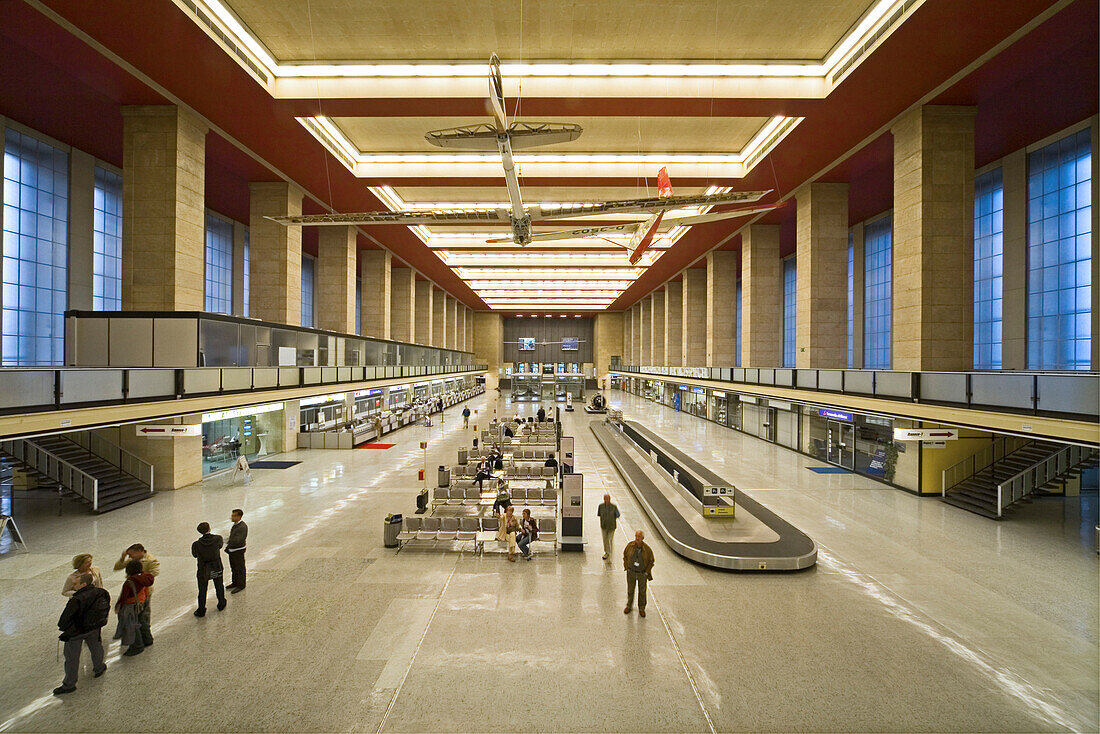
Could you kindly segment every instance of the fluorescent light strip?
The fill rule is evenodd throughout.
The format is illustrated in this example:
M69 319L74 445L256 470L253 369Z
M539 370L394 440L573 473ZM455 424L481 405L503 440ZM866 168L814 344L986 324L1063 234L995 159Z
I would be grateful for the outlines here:
M545 294L550 293L557 297L568 298L573 298L581 300L596 299L614 299L621 295L621 291L593 291L557 289L526 290L474 291L485 301L505 299L521 299L540 300Z
M507 271L503 271L497 268L481 268L459 267L454 270L463 280L482 280L497 277L520 278L531 280L547 279L554 280L565 278L584 280L618 280L628 277L634 279L641 275L642 270L634 268L611 269L607 268L579 268L571 270L548 268L537 270L524 270L518 269Z
M625 249L619 253L544 253L534 251L520 254L472 253L454 253L444 250L439 250L435 252L449 267L478 266L521 266L525 267L540 266L616 266L628 264L628 254ZM643 253L637 267L647 267L655 261L659 253Z
M486 279L467 281L467 285L476 292L489 292L497 290L524 289L536 289L542 291L547 289L592 290L613 290L621 292L631 285L633 281L628 280L606 281L557 280L549 281L541 278L526 280L519 280L502 275L502 279L497 281Z

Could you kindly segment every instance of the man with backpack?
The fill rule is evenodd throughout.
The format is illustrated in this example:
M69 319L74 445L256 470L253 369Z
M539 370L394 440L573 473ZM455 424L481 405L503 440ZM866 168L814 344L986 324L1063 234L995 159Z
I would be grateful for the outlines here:
M94 677L99 677L106 669L100 629L107 623L111 605L109 592L95 586L92 574L86 572L76 581L76 590L69 600L57 624L62 633L59 637L64 643L64 679L61 685L53 690L54 695L62 695L75 690L80 664L80 657L83 645L87 645L91 654Z
M468 406L464 406L463 410L461 414L463 418L463 428L468 430L469 426L469 421L471 414L471 412Z

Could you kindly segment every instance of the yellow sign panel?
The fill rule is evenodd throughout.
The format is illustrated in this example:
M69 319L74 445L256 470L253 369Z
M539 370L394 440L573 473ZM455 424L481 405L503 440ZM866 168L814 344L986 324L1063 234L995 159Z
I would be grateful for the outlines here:
M723 505L719 506L710 506L704 507L704 516L709 517L733 517L735 514L735 505Z

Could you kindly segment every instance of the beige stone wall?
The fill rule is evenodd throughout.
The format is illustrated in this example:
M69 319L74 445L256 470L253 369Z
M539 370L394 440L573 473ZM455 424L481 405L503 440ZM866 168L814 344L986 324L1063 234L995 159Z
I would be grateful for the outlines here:
M474 322L474 352L477 363L488 365L486 377L486 390L496 390L499 386L499 374L503 361L503 318L499 313L491 312L476 312Z
M70 150L69 165L68 265L68 309L79 310L91 310L93 306L94 236L94 171L96 163L92 156L74 148Z
M411 343L415 343L415 272L412 268L404 267L396 267L391 270L391 327L390 338L396 341Z
M707 253L706 284L706 366L731 366L735 363L736 331L736 318L734 296L736 292L738 253L734 251L715 251Z
M202 480L202 436L165 439L151 439L137 434L135 423L94 430L97 434L153 465L154 489L160 491L179 489L198 482ZM201 424L201 414L146 422L150 424Z
M659 288L650 295L649 332L652 339L652 364L664 364L664 288Z
M458 344L458 301L452 296L447 293L445 297L447 326L446 327L446 348L451 349L456 349Z
M796 366L803 368L845 368L847 360L847 282L848 197L848 183L813 183L797 191L796 238L797 245L796 348Z
M974 107L925 106L907 113L894 124L894 185L892 330L892 368L902 370L970 370L973 365L973 205Z
M302 194L298 189L284 182L250 183L250 317L292 325L301 325L302 261L301 228L284 226L266 218L273 216L294 216L302 214Z
M432 346L435 342L436 334L434 324L434 296L432 282L418 279L415 283L415 324L414 343Z
M702 268L689 268L683 271L682 291L682 324L683 350L682 365L687 366L703 366L706 362L707 280L706 270Z
M475 344L475 323L476 313L471 309L467 309L466 326L466 346L465 351L473 352Z
M642 331L642 309L641 302L637 302L630 308L631 316L631 326L632 336L631 340L632 350L630 363L633 365L641 365L643 356Z
M681 281L671 281L665 284L665 305L663 333L664 337L664 364L671 366L681 366L683 357L683 301L682 297L683 285Z
M639 364L647 366L653 365L652 334L652 296L650 295L642 299L639 304L641 344L640 360Z
M596 378L602 381L608 375L612 356L624 356L624 344L623 344L625 312L605 312L596 314L594 322L595 360L595 372Z
M463 303L456 301L456 305L455 336L456 344L455 348L460 351L467 351L466 330L467 315L469 310Z
M624 364L631 364L631 356L633 348L632 333L632 327L631 323L633 316L633 311L629 309L621 313L623 314L622 323L622 337L621 335L622 351L621 356Z
M348 333L355 333L356 299L355 295L357 267L355 228L350 226L319 227L317 270L315 289L315 300L317 315L317 328Z
M197 115L174 106L123 106L123 202L122 305L125 310L203 310L205 297L205 211L204 206L206 125Z
M742 367L775 367L781 365L782 290L781 285L780 235L778 225L751 225L742 233Z
M359 253L361 288L361 325L363 335L384 339L391 339L392 279L391 280L392 256L388 250L364 250Z

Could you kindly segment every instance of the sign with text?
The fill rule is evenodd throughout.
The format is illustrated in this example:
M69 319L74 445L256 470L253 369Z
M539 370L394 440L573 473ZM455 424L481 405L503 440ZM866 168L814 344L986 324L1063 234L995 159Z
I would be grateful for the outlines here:
M958 430L942 428L938 429L915 429L893 428L893 440L906 441L939 441L954 440L958 439Z
M822 408L818 410L819 415L822 417L833 420L850 422L854 422L852 413L836 410Z
M175 425L167 424L154 424L152 425L136 425L136 431L137 435L151 438L169 438L193 436L202 436L202 426L199 424Z

